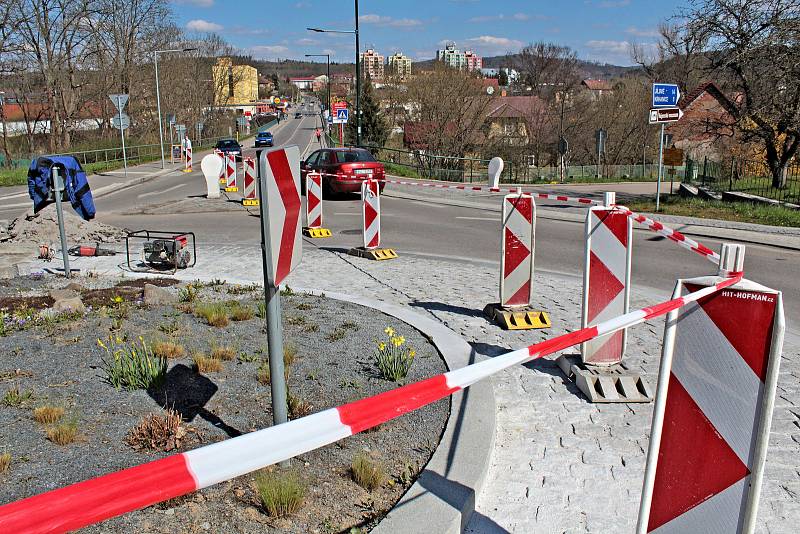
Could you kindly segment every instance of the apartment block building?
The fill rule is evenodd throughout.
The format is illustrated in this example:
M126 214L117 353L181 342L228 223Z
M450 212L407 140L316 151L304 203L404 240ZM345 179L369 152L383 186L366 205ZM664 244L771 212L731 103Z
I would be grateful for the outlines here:
M384 75L384 56L378 53L373 49L370 48L360 54L360 58L362 69L364 74L369 74L370 78L375 79L382 79Z
M410 78L412 67L412 60L401 52L398 52L388 57L388 70L391 74L399 76L403 80Z

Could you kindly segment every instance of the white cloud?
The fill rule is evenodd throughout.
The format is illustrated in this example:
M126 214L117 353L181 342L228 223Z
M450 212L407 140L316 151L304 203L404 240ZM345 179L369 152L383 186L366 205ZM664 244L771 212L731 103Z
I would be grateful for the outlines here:
M619 41L613 40L590 40L585 43L585 47L588 51L586 55L591 60L621 65L632 65L631 52L631 43L626 40ZM641 46L645 46L645 52L649 52L656 44L650 43Z
M295 8L300 9L304 9L312 7L310 6L312 5L308 2L302 1L295 4Z
M518 40L502 37L485 35L468 39L462 42L468 48L474 50L482 55L487 56L504 54L508 52L516 52L524 46L523 42Z
M199 32L214 32L222 30L223 26L215 23L206 21L201 19L195 19L187 22L186 27L189 30Z
M305 46L314 45L320 43L317 40L309 38L301 38L294 42L298 45Z
M363 24L374 24L380 26L398 27L405 28L417 27L422 25L422 20L406 18L397 19L387 16L383 16L375 14L367 14L359 16L359 22Z
M281 45L257 45L245 49L257 57L277 57L275 56L286 57L289 50L288 47Z
M597 3L600 8L610 9L624 7L628 6L630 4L630 0L607 0Z
M201 7L206 8L214 6L214 0L174 0L174 3L181 5L189 5L197 7Z
M468 19L468 22L478 23L507 20L520 21L526 21L532 18L531 15L524 13L516 13L511 15L500 14L494 15L478 16ZM537 15L532 17L541 20L547 18L542 15Z
M659 37L660 35L659 31L656 29L639 28L635 27L629 27L624 32L628 34L637 37L648 38Z

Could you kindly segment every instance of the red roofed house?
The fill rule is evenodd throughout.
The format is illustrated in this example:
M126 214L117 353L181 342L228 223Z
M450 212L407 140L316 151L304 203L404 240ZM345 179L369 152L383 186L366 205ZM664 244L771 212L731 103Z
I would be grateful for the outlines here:
M718 161L730 154L738 142L735 138L734 124L737 107L734 101L724 94L715 83L710 81L702 84L684 96L678 104L684 114L680 120L667 126L666 132L672 135L674 147L683 149L692 159L701 159L705 157Z
M542 100L535 96L502 96L491 100L486 111L487 134L488 139L501 139L505 144L518 145L525 145L529 144L532 131L546 114L546 107Z
M585 88L590 94L593 100L596 100L600 98L605 94L613 92L613 87L611 83L605 80L593 79L586 79L581 82L581 86Z

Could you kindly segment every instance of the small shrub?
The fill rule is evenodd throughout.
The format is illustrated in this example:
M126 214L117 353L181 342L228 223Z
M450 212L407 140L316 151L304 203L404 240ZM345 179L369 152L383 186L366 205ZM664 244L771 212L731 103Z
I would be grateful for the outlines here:
M184 357L186 353L185 348L181 345L174 342L166 341L154 341L151 345L154 355L160 358L165 358L172 359Z
M193 284L189 284L185 287L179 289L178 297L180 302L186 303L190 303L194 302L197 298L198 294L198 288Z
M224 303L220 303L205 303L196 305L194 309L194 313L196 316L204 319L209 326L222 327L228 326L229 322L228 312L228 308Z
M77 421L73 420L63 422L58 425L51 427L47 429L47 438L52 442L58 445L64 446L74 442L77 437L78 427Z
M307 489L294 472L278 473L262 472L256 477L255 484L257 493L267 514L271 517L285 517L294 513L302 506Z
M255 313L258 318L265 319L266 317L266 303L262 301L259 301L257 305L256 311Z
M236 357L236 353L234 349L230 347L226 346L220 346L212 345L211 358L223 361L231 361Z
M306 321L305 317L301 316L302 315L299 315L295 316L290 316L286 317L286 323L289 325L294 326L298 326L303 325Z
M18 385L17 385L6 391L6 392L2 399L3 404L8 407L19 407L32 399L33 394L32 390L20 391Z
M271 385L271 373L268 360L264 360L257 370L257 381L263 385ZM287 383L289 379L289 372L290 370L288 366L284 366L284 378Z
M385 473L381 464L363 452L358 452L354 458L351 465L351 472L353 480L359 485L368 490L371 491L381 486L385 479Z
M300 303L297 305L297 309L301 311L307 311L313 309L314 307L312 304L308 303Z
M98 345L106 351L106 357L102 358L100 368L105 372L107 381L115 388L128 390L145 389L162 385L166 376L167 364L166 358L155 355L141 336L136 340L129 343L119 337L111 335L108 339L108 346L101 339L97 340Z
M311 404L300 397L292 394L293 393L287 393L287 403L289 418L292 419L298 419L306 416L310 414L313 408Z
M248 293L256 291L262 289L262 286L256 283L245 285L234 285L227 288L226 291L228 294L235 295L239 295Z
M0 473L3 473L7 471L10 465L12 457L10 453L2 453L0 456Z
M204 374L214 372L218 372L223 369L223 365L220 360L200 354L196 354L193 359L194 367L196 372Z
M65 412L64 407L49 405L44 405L34 409L33 413L33 417L35 421L41 424L50 425L59 421L63 416Z
M283 350L283 358L284 366L287 367L293 364L296 360L298 355L298 351L295 345L291 343L285 343Z
M301 330L305 333L309 333L318 332L319 330L319 325L315 323L308 323L303 326Z
M233 321L243 321L252 319L254 317L255 313L252 307L248 306L237 305L232 308L231 312L230 317Z
M358 324L352 321L346 321L339 327L346 330L359 330L359 327L360 328Z
M384 330L388 338L387 342L378 342L378 347L376 351L376 359L377 365L384 379L391 380L396 382L406 377L413 363L416 353L414 349L410 347L404 347L405 341L404 337L396 333L393 328L388 327Z
M167 452L179 448L186 433L181 416L178 412L169 408L164 415L152 414L147 415L135 426L129 431L126 437L126 443L136 450L158 450Z
M347 335L347 330L340 327L336 327L336 328L325 336L325 340L329 342L334 342L342 339Z
M172 322L160 324L158 327L158 330L169 336L172 336L176 334L180 331L181 326L180 321L174 320Z
M247 354L249 353L243 351L238 355L237 360L242 363L251 363L259 360L258 356L254 354Z
M295 294L291 287L287 285L282 289L280 290L280 294L283 296L291 296Z

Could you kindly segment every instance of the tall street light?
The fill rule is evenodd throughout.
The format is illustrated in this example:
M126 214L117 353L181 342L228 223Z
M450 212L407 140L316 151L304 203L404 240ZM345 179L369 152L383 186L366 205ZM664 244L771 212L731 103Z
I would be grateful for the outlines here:
M354 0L355 20L355 29L350 31L327 30L316 28L307 28L307 30L320 33L332 33L355 34L355 59L356 81L355 106L356 120L356 145L360 147L361 141L361 125L360 102L360 60L359 53L360 49L359 38L359 11L358 0Z
M157 50L153 51L155 74L157 101L157 105L159 125L160 152L161 158L161 166L163 170L165 167L165 159L163 147L163 131L162 118L160 104L160 94L158 72L158 54L172 52L188 52L197 50L197 48L184 48L182 49L177 49Z
M326 57L327 63L327 108L330 116L331 110L331 91L330 68L330 54L305 54L305 57Z

